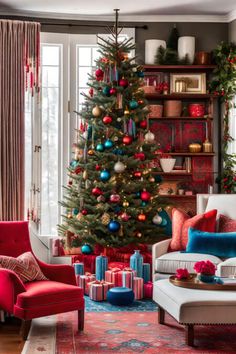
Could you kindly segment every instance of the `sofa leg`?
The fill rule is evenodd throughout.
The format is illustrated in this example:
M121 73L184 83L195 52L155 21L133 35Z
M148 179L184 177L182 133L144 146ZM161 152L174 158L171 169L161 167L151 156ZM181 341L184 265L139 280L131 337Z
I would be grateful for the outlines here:
M84 327L84 309L80 310L78 310L78 329L79 331L83 331Z
M21 326L20 333L22 337L22 338L24 341L27 340L28 334L31 326L31 322L33 321L29 320L22 320Z
M158 315L158 323L160 324L164 324L165 316L165 310L159 306Z
M186 343L189 346L194 346L194 326L193 324L189 324L185 326Z

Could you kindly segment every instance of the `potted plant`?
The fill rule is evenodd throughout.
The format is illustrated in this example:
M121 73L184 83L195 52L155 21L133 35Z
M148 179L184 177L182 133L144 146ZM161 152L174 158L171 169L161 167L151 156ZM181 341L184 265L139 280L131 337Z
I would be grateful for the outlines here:
M198 276L197 276L200 281L207 283L211 283L215 281L215 275L216 267L211 261L207 260L208 261L202 261L196 262L194 266L194 270L197 272Z
M174 167L176 161L177 160L170 155L171 154L166 153L162 153L160 156L160 164L163 171L167 173L172 171Z

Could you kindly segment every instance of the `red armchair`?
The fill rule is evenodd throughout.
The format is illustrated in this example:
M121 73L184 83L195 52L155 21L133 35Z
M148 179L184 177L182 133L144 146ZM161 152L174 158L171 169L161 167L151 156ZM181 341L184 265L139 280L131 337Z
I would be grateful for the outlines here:
M23 283L14 271L6 269L0 268L0 309L1 309L21 319L22 321L21 333L24 340L26 339L30 328L31 319L51 315L63 312L78 310L78 329L83 331L84 323L84 300L82 290L76 286L75 276L73 267L68 265L50 265L42 262L36 259L42 271L49 280L35 281ZM33 253L30 243L28 225L28 223L23 221L18 221L14 222L0 222L0 255L13 257L17 257L21 254L29 251Z

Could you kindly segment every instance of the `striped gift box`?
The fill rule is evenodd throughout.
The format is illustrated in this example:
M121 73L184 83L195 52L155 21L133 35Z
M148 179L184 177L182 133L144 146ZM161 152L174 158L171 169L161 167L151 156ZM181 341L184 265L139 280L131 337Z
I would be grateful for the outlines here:
M88 295L88 283L94 281L95 281L95 275L94 275L90 273L86 273L85 275L80 275L79 282L79 287L83 289L85 295Z
M143 263L143 275L144 283L146 283L150 281L150 264L148 263Z
M107 282L114 283L115 287L122 286L122 273L121 269L116 267L117 268L111 268L111 269L106 271L105 274L105 281Z
M136 275L136 271L135 271L130 268L124 268L124 270L120 272L122 275L122 286L124 287L131 288L132 290L133 286L133 280Z
M143 278L138 277L134 277L133 282L133 289L135 297L135 300L139 300L143 298L143 287L144 281L143 283Z
M77 275L84 275L84 263L80 262L77 262L73 264L76 276Z
M89 295L90 299L94 300L95 301L101 301L106 300L107 296L107 293L110 288L114 287L114 284L109 282L103 281L97 281L98 280L88 283Z

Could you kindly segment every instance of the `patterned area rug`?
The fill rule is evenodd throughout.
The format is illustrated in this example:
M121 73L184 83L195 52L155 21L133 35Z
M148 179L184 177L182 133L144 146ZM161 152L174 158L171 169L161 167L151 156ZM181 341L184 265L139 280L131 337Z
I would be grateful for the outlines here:
M195 337L195 348L190 348L185 345L185 337L183 327L179 325L170 316L166 316L166 325L161 325L157 324L157 312L112 312L92 312L86 313L85 320L85 329L83 333L77 333L77 319L76 312L72 312L33 321L33 326L28 340L22 354L68 354L91 353L121 353L125 354L132 353L150 353L155 354L172 353L176 354L181 353L198 353L202 354L215 353L236 353L236 326L196 326Z
M86 312L131 312L148 312L157 311L157 304L153 301L148 299L144 300L139 300L134 301L132 305L126 306L116 306L112 305L106 301L97 302L92 300L87 296L84 296L85 300Z

